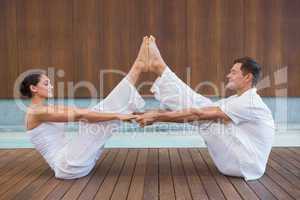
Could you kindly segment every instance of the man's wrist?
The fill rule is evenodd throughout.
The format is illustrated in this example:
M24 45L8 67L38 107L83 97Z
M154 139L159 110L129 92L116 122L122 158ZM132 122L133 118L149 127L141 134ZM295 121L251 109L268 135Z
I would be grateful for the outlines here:
M117 115L113 116L114 120L121 120L121 115L119 114L115 114Z
M164 121L163 120L166 114L166 112L158 112L154 117L154 122Z

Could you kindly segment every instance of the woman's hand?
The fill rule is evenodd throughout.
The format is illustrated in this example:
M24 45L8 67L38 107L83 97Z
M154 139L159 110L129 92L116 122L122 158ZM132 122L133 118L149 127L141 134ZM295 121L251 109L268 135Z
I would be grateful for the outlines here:
M117 117L117 119L123 121L128 122L132 122L132 120L135 120L137 116L132 114L118 114Z
M157 117L159 113L160 112L154 111L149 111L144 113L140 115L138 115L136 116L136 120L142 128L143 127L148 125L152 125L155 122Z

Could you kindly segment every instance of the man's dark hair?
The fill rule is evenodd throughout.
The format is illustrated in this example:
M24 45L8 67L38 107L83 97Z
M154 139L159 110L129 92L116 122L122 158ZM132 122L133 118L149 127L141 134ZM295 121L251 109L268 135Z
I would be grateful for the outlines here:
M260 77L261 71L261 66L253 59L249 57L241 57L243 58L239 58L235 60L234 59L234 64L239 63L241 63L241 69L243 73L243 75L250 73L253 75L252 86L255 86L257 83Z

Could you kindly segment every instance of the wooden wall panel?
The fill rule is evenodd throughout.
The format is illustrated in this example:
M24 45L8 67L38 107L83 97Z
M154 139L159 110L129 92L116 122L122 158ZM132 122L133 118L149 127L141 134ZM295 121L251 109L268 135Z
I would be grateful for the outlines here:
M217 1L203 0L201 1L193 0L188 2L187 11L188 16L187 23L187 32L188 56L187 63L190 68L191 72L191 84L190 84L193 88L197 87L198 88L200 87L199 83L203 80L208 81L214 84L218 82L216 74L218 69L217 64L220 54L219 50L220 40L220 27L218 26L219 20L215 17L219 9ZM214 92L211 87L207 86L207 87L204 86L200 88L204 93L212 95ZM200 93L199 89L196 90Z
M17 1L16 11L17 15L17 24L18 57L20 68L19 73L22 73L33 68L36 68L46 70L51 80L56 83L60 82L61 85L67 85L67 81L73 81L75 77L73 47L73 14L72 1L64 0L43 1L35 0L24 1ZM59 87L55 84L57 97L63 97L67 92L66 87Z
M243 43L244 32L243 31L243 15L242 10L243 6L243 2L238 0L223 1L217 0L211 1L205 0L199 1L196 0L192 1L188 1L188 28L187 32L188 48L188 62L191 67L192 73L192 87L197 89L199 92L214 96L224 96L226 91L225 92L224 85L226 80L225 76L229 71L232 65L234 59L243 55L244 48ZM201 84L203 80L208 82L206 83Z
M96 94L94 94L85 88L81 87L76 89L75 86L79 84L80 81L91 81L95 86L95 87L99 88L99 81L97 80L98 74L98 69L100 69L101 63L103 59L103 53L101 52L102 48L100 48L100 39L99 35L101 34L99 21L100 23L101 16L98 16L97 12L102 12L99 7L98 1L94 1L75 0L73 3L73 43L74 68L75 72L74 85L74 95L83 96L97 96L99 91L100 90L96 90Z
M0 12L0 83L1 87L0 92L0 97L12 97L13 95L12 90L13 92L14 82L15 78L19 75L19 64L17 43L16 16L16 9L15 11L16 4L16 0L5 0L1 1Z
M279 96L278 89L287 89L289 96L300 96L300 80L298 76L300 67L300 14L298 10L300 4L299 0L180 0L167 1L155 0L150 1L132 0L43 0L1 0L0 5L0 83L2 87L0 91L0 98L9 98L13 96L13 85L19 74L33 68L47 69L51 68L56 88L62 88L58 84L66 86L56 92L56 97L73 96L72 86L76 91L75 97L105 96L121 79L129 70L136 57L143 36L147 34L155 34L162 55L168 64L181 78L198 91L206 95L221 96L232 94L224 89L227 75L235 58L247 55L256 58L263 66L263 78L264 82L259 85L259 92L265 96ZM143 94L149 94L149 84L156 78L153 74L146 74L141 78L141 82L148 81L140 90ZM276 79L276 72L288 65L286 78ZM88 81L97 93L91 93L87 88L81 87L82 81ZM112 70L115 72L100 77L100 70Z
M1 28L0 35L0 58L1 62L0 73L1 82L6 84L4 85L2 85L0 92L1 92L1 96L5 96L4 95L9 93L8 82L8 71L9 67L12 67L9 64L9 59L8 36L7 31L2 28ZM0 7L0 23L1 27L5 27L9 26L8 25L7 23L8 21L8 13L7 15L8 9L7 7L8 1L4 1Z
M300 1L294 0L289 1L284 1L282 8L282 28L281 30L283 35L282 50L283 61L283 65L288 67L288 96L300 96L300 77L299 79L300 71L300 14L299 10L300 6Z

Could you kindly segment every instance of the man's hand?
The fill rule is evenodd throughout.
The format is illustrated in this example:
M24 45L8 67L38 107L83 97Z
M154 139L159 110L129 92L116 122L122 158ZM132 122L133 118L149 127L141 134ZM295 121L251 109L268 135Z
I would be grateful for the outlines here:
M138 122L141 127L148 126L146 125L151 125L155 122L157 117L162 111L154 110L150 110L152 111L148 111L141 114L136 115L136 122Z

